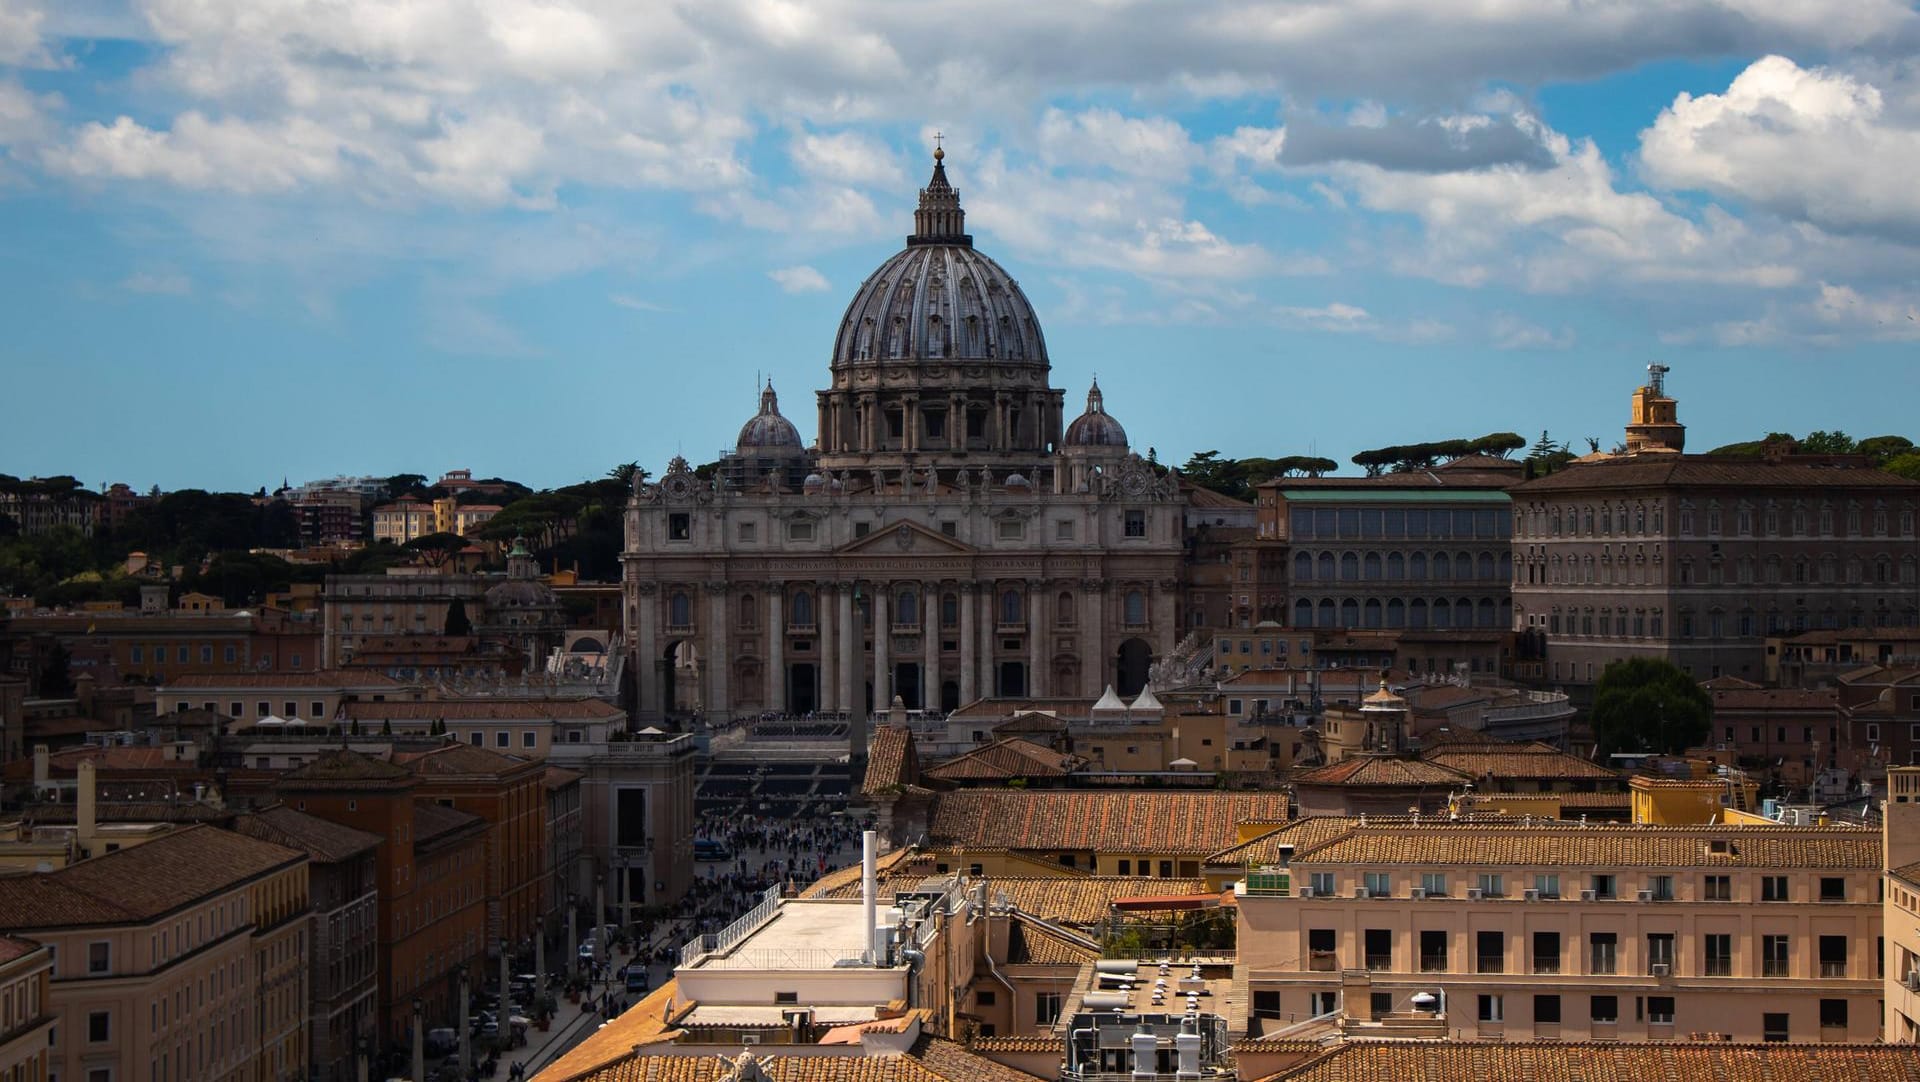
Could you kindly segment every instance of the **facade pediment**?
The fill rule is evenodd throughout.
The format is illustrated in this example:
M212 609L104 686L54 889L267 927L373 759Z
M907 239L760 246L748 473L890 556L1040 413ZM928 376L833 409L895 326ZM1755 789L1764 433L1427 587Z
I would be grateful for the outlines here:
M934 556L969 555L978 552L974 547L910 521L899 521L887 524L835 550L836 555L911 555Z

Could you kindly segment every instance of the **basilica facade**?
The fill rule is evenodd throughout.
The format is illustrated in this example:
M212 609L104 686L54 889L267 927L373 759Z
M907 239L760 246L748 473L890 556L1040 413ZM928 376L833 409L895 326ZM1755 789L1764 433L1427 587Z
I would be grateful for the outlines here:
M678 456L656 481L636 480L625 515L624 616L639 719L823 713L862 718L895 711L949 711L983 696L1093 697L1110 684L1131 696L1179 640L1186 501L1179 479L1135 456L1095 382L1079 415L1067 418L1064 392L1055 388L1041 324L1017 282L966 234L964 212L938 152L905 246L866 278L845 312L833 346L827 388L816 393L816 440L807 445L768 384L730 454L700 473Z

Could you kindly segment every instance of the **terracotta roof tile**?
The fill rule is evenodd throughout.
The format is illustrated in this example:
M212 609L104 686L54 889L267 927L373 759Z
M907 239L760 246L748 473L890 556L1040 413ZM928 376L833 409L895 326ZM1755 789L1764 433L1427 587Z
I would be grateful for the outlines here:
M392 757L393 762L415 775L440 777L470 775L486 775L500 777L516 774L536 764L530 760L461 742L451 742L429 750L394 750Z
M322 863L336 863L373 850L385 840L379 835L332 822L282 805L236 818L233 828L236 832L308 853L311 858Z
M883 725L876 728L871 741L862 792L870 795L885 792L894 787L917 782L917 762L913 739L909 730L901 726Z
M147 920L248 881L260 875L307 859L303 852L209 826L192 826L142 844L90 859L50 873L0 879L0 912L11 930L81 925L129 923Z
M477 825L485 826L486 820L476 815L430 802L416 801L414 807L414 827L416 840L423 845L432 843L463 829Z
M1806 690L1796 689L1738 688L1711 690L1710 694L1715 710L1804 710L1830 712L1837 709L1838 697L1835 689Z
M1662 827L1616 824L1588 826L1436 821L1386 827L1370 822L1295 855L1295 864L1364 864L1557 866L1814 868L1877 870L1882 852L1878 832L1844 827ZM1724 851L1712 851L1722 841Z
M12 936L0 935L0 964L8 963L40 949L41 944L31 940Z
M937 844L989 849L1202 854L1214 852L1237 840L1240 823L1283 821L1288 817L1288 797L1278 792L1178 791L1174 792L1124 791L1119 792L965 790L936 796L927 834Z
M357 702L342 704L346 718L364 720L430 720L467 721L541 719L552 720L605 720L624 719L624 713L619 707L597 699L472 699L411 702Z
M1828 489L1836 487L1866 487L1895 491L1920 492L1920 484L1880 469L1852 468L1786 461L1772 462L1757 458L1699 455L1667 455L1656 457L1626 457L1567 467L1520 485L1512 491L1516 499L1555 492L1622 488L1757 487L1788 489Z
M1710 1079L1727 1082L1920 1082L1920 1047L1895 1045L1677 1043L1489 1042L1376 1041L1347 1043L1316 1059L1268 1077L1267 1082L1405 1082L1416 1079L1446 1079L1450 1082L1511 1082L1516 1079L1575 1080L1582 1082L1648 1082L1655 1079Z
M1032 920L1016 919L1010 925L1005 964L1061 965L1077 967L1097 960L1101 953L1098 944L1065 935Z
M1362 755L1306 771L1295 778L1295 783L1302 786L1385 787L1452 787L1470 780L1470 776L1454 769L1420 760L1378 755Z
M303 673L235 673L183 674L169 679L162 690L191 689L264 688L326 688L395 687L403 686L400 681L376 672L349 672L332 670Z
M1488 777L1510 779L1618 779L1623 776L1608 768L1540 743L1521 744L1461 745L1443 746L1425 754L1426 761L1456 770L1475 778Z
M1085 764L1086 759L1017 737L1009 737L970 751L923 770L924 777L945 781L976 780L999 780L1020 777L1063 777Z
M329 749L310 762L281 775L279 783L302 788L312 788L341 783L371 783L396 784L411 780L413 775L405 768L372 756L346 749Z

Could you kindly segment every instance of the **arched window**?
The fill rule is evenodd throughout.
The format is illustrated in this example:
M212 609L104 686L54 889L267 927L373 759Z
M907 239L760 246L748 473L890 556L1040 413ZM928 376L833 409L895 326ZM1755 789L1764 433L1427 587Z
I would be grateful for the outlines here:
M959 603L957 595L948 592L941 597L941 627L950 628L957 626L959 619Z
M1323 552L1318 555L1317 568L1317 577L1322 581L1332 581L1336 578L1335 559L1331 552Z
M1341 603L1340 620L1340 626L1347 628L1357 627L1359 623L1359 607L1357 601L1352 598L1347 598Z
M753 594L743 594L740 599L739 606L739 626L746 628L753 628L757 622L757 601Z
M690 601L686 593L677 590L670 596L669 605L669 624L676 627L685 627L691 625L691 608Z
M895 624L905 627L911 627L919 623L918 593L911 589L901 589L897 594L895 600Z
M1004 625L1016 625L1023 622L1021 596L1018 591L1009 588L1000 595L1000 622Z
M1354 581L1359 579L1359 561L1356 553L1349 552L1342 554L1340 561L1340 578L1344 581Z
M1370 628L1379 628L1383 626L1383 612L1381 604L1378 599L1369 598L1365 602L1363 608L1363 626Z
M1474 572L1474 564L1471 553L1461 552L1454 555L1453 573L1456 579L1463 580L1472 579Z
M1451 578L1451 564L1449 555L1443 551L1433 554L1432 561L1432 577L1436 580L1446 580Z
M1429 610L1425 599L1415 598L1409 604L1408 626L1412 628L1425 628L1429 626Z
M1406 618L1404 602L1398 598L1388 600L1386 607L1386 626L1393 628L1404 627Z
M1477 611L1477 626L1484 628L1496 627L1497 614L1493 600L1489 598L1483 598L1478 602Z
M1334 602L1330 599L1322 599L1319 603L1317 613L1316 626L1323 627L1336 627L1336 615Z
M1308 600L1303 598L1297 600L1294 607L1294 626L1303 628L1314 627L1313 612L1313 604Z
M1146 625L1146 601L1143 593L1138 590L1131 590L1126 593L1123 600L1123 622L1128 626L1137 627Z
M1451 619L1452 614L1449 602L1444 598L1433 601L1432 612L1432 623L1435 628L1448 628L1452 626Z
M1063 591L1057 595L1055 613L1057 626L1071 626L1075 623L1074 598L1070 593Z
M1368 552L1363 559L1363 576L1366 580L1375 581L1382 579L1382 563L1380 555L1374 552Z
M1424 552L1414 552L1409 558L1408 578L1412 580L1421 581L1427 580L1428 575L1427 558Z
M1294 562L1294 577L1296 581L1311 581L1313 577L1313 558L1310 553L1303 551L1295 553Z
M1401 580L1405 578L1405 557L1399 552L1395 551L1387 554L1385 576L1388 580Z
M1478 559L1478 578L1483 581L1491 581L1495 579L1495 560L1492 552L1481 552Z
M796 593L793 599L791 617L791 624L798 627L811 627L815 623L813 600L811 593L803 590Z

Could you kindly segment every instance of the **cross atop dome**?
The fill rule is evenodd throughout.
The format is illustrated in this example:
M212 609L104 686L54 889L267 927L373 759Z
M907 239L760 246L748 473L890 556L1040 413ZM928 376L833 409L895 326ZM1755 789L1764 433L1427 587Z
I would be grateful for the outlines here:
M908 238L908 246L937 245L972 246L972 237L965 232L965 216L959 200L959 193L950 185L944 170L943 135L937 133L933 172L928 185L920 190L919 203L914 215L914 232Z

